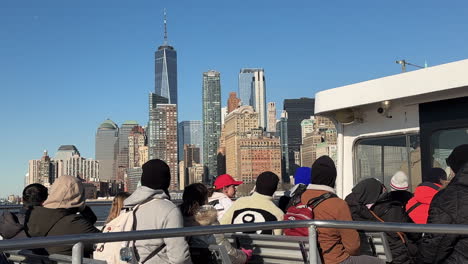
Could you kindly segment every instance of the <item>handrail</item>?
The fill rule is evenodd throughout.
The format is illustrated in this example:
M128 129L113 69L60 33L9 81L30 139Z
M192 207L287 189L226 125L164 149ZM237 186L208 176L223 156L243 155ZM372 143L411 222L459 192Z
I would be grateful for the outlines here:
M21 239L7 240L0 241L0 250L8 250L30 248L40 248L65 244L70 245L80 242L87 243L109 242L133 240L138 240L199 235L203 235L221 233L230 233L248 231L275 229L296 228L313 226L321 228L355 229L359 230L395 232L436 233L468 235L468 225L428 224L424 225L416 224L391 223L347 221L302 220L300 221L285 221L258 223L241 224L210 226L202 226L179 228L134 231L128 232L100 233L96 233L71 235L25 238Z

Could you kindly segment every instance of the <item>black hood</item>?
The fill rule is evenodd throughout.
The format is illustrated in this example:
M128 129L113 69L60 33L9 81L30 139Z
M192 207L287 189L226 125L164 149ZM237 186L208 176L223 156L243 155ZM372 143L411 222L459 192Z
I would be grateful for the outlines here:
M382 187L383 187L381 182L374 178L367 178L369 179L365 179L360 182L352 189L352 193L356 195L358 203L363 205L370 204L374 204L379 198L382 192Z
M67 215L74 214L71 210L63 209L54 209L46 208L38 206L35 206L31 211L28 222L25 228L28 234L33 237L40 236L46 236L48 233L56 223Z

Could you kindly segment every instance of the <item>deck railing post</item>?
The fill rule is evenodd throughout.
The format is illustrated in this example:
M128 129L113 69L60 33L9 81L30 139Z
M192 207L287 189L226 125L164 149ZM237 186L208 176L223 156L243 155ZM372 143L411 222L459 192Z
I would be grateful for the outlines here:
M72 248L72 264L82 264L83 260L83 243L81 242L77 242Z
M308 229L309 229L309 262L310 264L314 264L318 263L318 258L319 256L317 255L318 251L317 244L317 237L316 226L314 225L310 225Z

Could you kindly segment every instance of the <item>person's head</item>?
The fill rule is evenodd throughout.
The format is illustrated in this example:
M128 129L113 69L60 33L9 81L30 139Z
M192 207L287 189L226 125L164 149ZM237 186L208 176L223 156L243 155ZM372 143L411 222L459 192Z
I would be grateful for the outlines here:
M218 192L222 192L223 193L230 198L234 198L236 194L236 187L244 182L242 181L236 181L231 175L227 174L223 174L218 176L215 180L214 185L214 190Z
M450 167L455 174L468 162L468 144L464 144L458 146L454 149L446 160L447 165Z
M76 177L65 175L57 178L52 185L49 190L49 194L47 199L44 203L43 206L47 208L56 209L60 208L65 209L70 209L75 208L80 210L84 209L85 205L85 198L84 187L81 181Z
M181 207L181 211L184 216L191 216L195 214L199 207L206 204L208 200L208 188L204 184L200 183L195 183L187 186L184 190L182 198L183 202L180 207Z
M48 195L48 189L44 186L41 184L35 183L29 185L25 187L22 194L23 206L25 207L38 206L42 206L45 200L47 199Z
M397 171L392 177L390 182L390 186L392 191L400 191L404 190L405 191L409 189L408 177L405 173L401 171Z
M311 183L311 168L307 167L300 167L298 168L297 168L294 174L294 184L303 184L307 185Z
M324 185L334 188L337 174L337 170L333 161L330 157L326 156L321 156L314 162L312 166L311 179L311 184Z
M379 198L381 194L385 192L385 189L383 184L378 180L374 178L368 178L361 181L352 189L352 193L356 195L357 195L359 204L366 205L370 204L374 204Z
M269 196L273 196L274 192L278 189L277 188L279 181L279 177L274 173L270 171L267 171L262 173L258 176L256 180L255 191L260 194Z
M108 223L117 217L120 213L121 209L122 209L124 204L124 200L130 196L131 195L127 192L120 192L116 194L113 200L109 215L106 221L106 223Z
M154 190L162 190L166 193L168 193L168 189L170 185L171 178L170 169L168 165L163 161L159 159L153 159L143 164L142 168L141 185L150 188Z
M425 180L429 182L440 184L444 184L447 179L447 175L445 171L441 168L431 168Z

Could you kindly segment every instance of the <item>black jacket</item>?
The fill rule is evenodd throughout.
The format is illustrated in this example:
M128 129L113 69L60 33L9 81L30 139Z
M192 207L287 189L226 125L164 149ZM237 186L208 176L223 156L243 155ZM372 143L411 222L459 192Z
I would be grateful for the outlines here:
M56 236L73 234L96 233L101 232L94 227L92 222L84 215L78 213L76 209L52 209L35 206L31 211L29 219L25 227L28 234L32 237ZM72 245L67 245L65 246L59 246L46 248L47 254L56 254L71 255L72 251ZM93 250L93 244L85 244L84 253L84 257L89 257Z
M24 225L26 215L28 211L24 207L17 213L13 213L8 211L4 211L0 218L0 235L5 239L26 238L27 236L24 230L23 223Z
M439 191L434 197L431 203L429 211L428 223L439 224L468 224L468 164L465 164L459 171L446 188ZM418 257L418 263L468 263L468 237L464 235L430 234L425 234L419 247L420 253Z
M404 209L400 201L393 201L390 193L386 193L381 196L371 208L372 211L380 218L386 222L397 222L402 223L411 222ZM413 235L408 238L408 234L402 234L407 243L405 245L398 234L394 232L386 232L393 259L392 263L397 264L405 263L404 264L414 263L413 258L416 253L417 249L412 240L417 240L418 235ZM379 221L370 211L365 205L359 203L359 194L352 193L346 197L346 198L354 221ZM366 252L367 247L365 243L360 247ZM361 237L361 242L363 242L363 237Z

